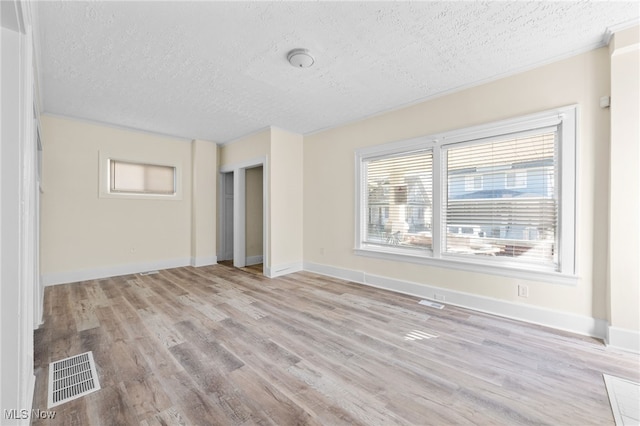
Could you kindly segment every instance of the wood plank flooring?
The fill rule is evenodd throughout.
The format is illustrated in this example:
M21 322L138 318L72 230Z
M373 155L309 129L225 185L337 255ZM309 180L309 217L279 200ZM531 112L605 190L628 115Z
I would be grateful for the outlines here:
M94 354L102 390L54 408L57 416L52 420L33 420L34 425L401 425L489 424L614 425L602 373L638 381L640 377L638 356L605 348L600 341L449 306L439 310L420 305L415 298L304 272L273 279L222 265L199 268L178 268L147 276L133 275L48 287L45 292L45 324L36 331L36 391L33 409L46 410L47 370L49 362L91 350Z

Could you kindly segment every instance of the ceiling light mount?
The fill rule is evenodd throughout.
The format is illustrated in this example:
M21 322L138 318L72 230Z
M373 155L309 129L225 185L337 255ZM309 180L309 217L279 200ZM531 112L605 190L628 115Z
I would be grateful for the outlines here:
M287 59L291 65L297 68L308 68L312 66L315 62L314 58L307 49L299 48L290 51L287 55Z

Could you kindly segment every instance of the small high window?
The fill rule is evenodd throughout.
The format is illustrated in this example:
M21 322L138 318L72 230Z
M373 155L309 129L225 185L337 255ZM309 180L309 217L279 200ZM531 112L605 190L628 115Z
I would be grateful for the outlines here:
M143 194L172 195L176 193L176 168L171 166L158 165L128 162L110 159L110 178L109 191L113 193Z

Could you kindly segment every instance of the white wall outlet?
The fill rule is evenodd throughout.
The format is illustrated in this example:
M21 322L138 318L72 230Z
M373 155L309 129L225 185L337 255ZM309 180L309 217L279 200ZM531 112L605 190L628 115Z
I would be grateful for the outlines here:
M529 291L528 286L524 285L518 285L518 296L526 298L529 297Z

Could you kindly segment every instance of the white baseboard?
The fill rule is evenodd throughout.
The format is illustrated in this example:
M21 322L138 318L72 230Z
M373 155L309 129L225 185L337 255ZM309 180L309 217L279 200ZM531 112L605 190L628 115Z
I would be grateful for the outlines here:
M138 273L155 270L159 270L187 266L191 266L191 258L184 258L182 259L175 259L119 265L90 269L62 272L42 275L43 284L47 286L70 283L89 280L105 278Z
M640 353L640 333L639 331L609 326L607 330L606 343L608 347L619 349L630 352L636 353Z
M304 270L336 278L342 279L359 283L364 284L365 282L365 272L351 270L340 268L335 267L327 265L317 264L309 262L304 262Z
M264 275L270 278L274 278L292 273L301 271L303 270L303 266L302 262L293 262L293 263L277 265L270 267L264 267Z
M263 255L259 255L257 256L252 256L246 257L245 261L245 265L247 266L259 264L263 263Z
M217 264L217 257L215 256L205 256L201 257L192 257L191 260L191 266L195 267L199 267L213 265Z
M448 304L500 316L594 337L604 339L607 332L607 322L603 320L534 306L521 304L488 297L445 289L438 287L401 280L361 272L308 262L304 262L304 270L359 283L366 285L422 298L433 300L436 293L445 297L444 301L438 299L438 303Z

